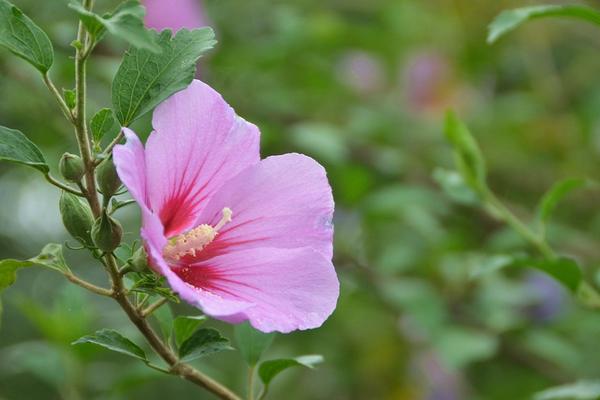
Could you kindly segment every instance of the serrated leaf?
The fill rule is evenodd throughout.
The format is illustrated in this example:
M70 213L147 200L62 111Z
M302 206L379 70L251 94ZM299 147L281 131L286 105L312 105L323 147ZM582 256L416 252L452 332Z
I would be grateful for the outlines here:
M217 330L210 328L204 328L198 330L191 335L188 339L183 342L179 348L179 356L182 362L186 362L218 352L226 350L234 350L229 344L229 340L221 335Z
M127 126L136 119L150 111L157 105L173 94L187 87L191 82L194 76L196 62L200 56L214 45L214 34L211 28L204 28L193 30L181 30L172 38L171 32L167 30L159 34L153 32L161 49L160 53L156 54L144 49L130 49L126 54L113 81L112 90L112 102L115 113L122 126Z
M474 191L478 193L484 189L486 184L486 168L484 159L477 143L467 127L458 117L454 112L450 111L446 114L445 127L445 135L452 145L454 150L457 167L467 185Z
M119 133L120 127L116 119L112 110L108 108L103 108L96 113L92 118L90 122L90 130L91 130L94 143L99 144L103 137L107 135L110 137Z
M123 3L112 13L106 16L101 16L85 9L79 2L70 2L69 7L75 11L90 34L99 40L104 33L105 30L110 33L128 42L133 46L155 52L160 52L161 48L157 45L155 36L148 30L144 27L143 20L145 9L138 1L130 0Z
M600 381L595 380L593 381L582 381L558 386L544 390L535 394L534 400L595 400L600 398Z
M172 335L174 336L177 347L180 347L182 343L186 341L202 323L206 321L206 316L200 315L202 316L180 316L176 317L173 323L173 330Z
M64 260L62 253L62 247L57 244L47 244L38 256L25 260L8 259L0 261L0 291L13 284L16 280L16 274L19 269L38 265L50 268L63 273L70 271Z
M588 179L575 178L569 178L556 183L543 196L537 208L537 219L540 230L543 232L547 222L550 218L557 205L563 198L576 189L584 187L591 183Z
M36 25L33 21L23 14L21 10L11 3L5 0L0 0L0 46L7 48L12 53L28 62L41 72L45 73L49 70L53 63L54 54L52 44L44 31Z
M536 6L526 7L505 11L498 15L489 26L487 42L493 43L506 34L526 22L531 20L548 17L562 17L578 19L584 21L600 26L600 13L592 8L580 5L540 5Z
M138 346L130 340L121 335L119 332L109 329L102 329L90 335L87 335L71 343L74 345L78 344L89 343L97 345L113 351L118 352L144 361L148 361L145 352Z
M266 393L270 384L274 378L282 372L289 368L301 366L313 369L315 365L323 362L324 358L320 355L306 355L288 359L278 359L265 361L261 363L258 370L258 374L265 387L263 390Z
M45 174L49 172L49 168L39 148L22 133L19 131L0 126L0 161L7 161L30 166L40 171Z
M241 324L236 325L234 329L234 335L238 346L241 352L243 357L250 367L257 364L263 353L271 344L275 336L275 333L263 333L253 328L249 323L246 322Z

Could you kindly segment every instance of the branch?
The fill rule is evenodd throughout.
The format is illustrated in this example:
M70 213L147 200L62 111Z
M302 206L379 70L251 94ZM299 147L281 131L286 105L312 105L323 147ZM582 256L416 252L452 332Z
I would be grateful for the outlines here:
M74 123L74 117L72 112L67 105L63 98L61 94L51 80L47 71L46 73L42 74L43 80L46 85L50 91L57 101L62 112L69 122Z
M168 302L168 299L167 299L163 297L143 310L140 310L140 315L143 319L150 315L159 308L163 305Z
M59 181L50 175L50 173L46 173L45 176L46 180L53 185L63 190L73 194L81 197L85 197L85 195L81 192Z
M68 280L77 285L84 288L89 291L102 296L111 297L114 295L112 290L99 287L76 276L70 272L68 272L63 274Z
M155 351L170 367L170 373L181 377L211 392L221 399L226 400L241 400L241 398L224 386L187 364L180 362L178 358L169 347L156 333L145 318L141 314L135 306L130 302L125 293L122 279L120 275L114 258L111 254L107 254L104 258L105 265L111 277L113 285L113 297L125 312L131 321L144 336L150 345Z

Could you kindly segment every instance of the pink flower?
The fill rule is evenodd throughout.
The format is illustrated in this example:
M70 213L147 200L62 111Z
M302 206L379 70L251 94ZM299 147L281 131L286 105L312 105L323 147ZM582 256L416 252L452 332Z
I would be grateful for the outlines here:
M314 160L301 154L288 154L259 159L259 129L238 116L216 91L196 79L188 88L174 95L156 109L153 116L153 129L145 149L135 133L125 128L127 143L114 148L114 159L120 177L142 209L142 235L154 270L165 277L172 288L181 298L214 317L232 323L248 320L258 330L283 332L319 327L334 310L339 292L339 284L332 262L332 219L334 204L325 170Z
M175 32L181 29L194 29L202 26L206 26L207 22L201 6L200 0L141 0L146 8L145 24L149 28L155 29L160 32L165 29L169 29Z

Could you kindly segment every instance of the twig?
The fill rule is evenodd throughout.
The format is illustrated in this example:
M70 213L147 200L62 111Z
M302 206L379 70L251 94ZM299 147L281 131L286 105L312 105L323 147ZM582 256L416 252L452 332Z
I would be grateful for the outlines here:
M99 295L109 297L113 296L113 290L103 288L95 285L80 278L69 272L63 275L70 281L75 284L86 289L87 290Z
M55 186L63 190L73 194L81 197L85 197L85 195L81 192L59 181L55 178L50 175L50 173L46 173L45 175L45 179L50 183Z
M167 299L163 297L152 304L146 308L140 311L140 317L145 318L150 315L159 308L163 305L168 302L168 299Z
M62 112L69 122L74 123L74 117L72 112L67 105L62 96L50 78L48 72L42 74L43 80L46 85L57 101Z

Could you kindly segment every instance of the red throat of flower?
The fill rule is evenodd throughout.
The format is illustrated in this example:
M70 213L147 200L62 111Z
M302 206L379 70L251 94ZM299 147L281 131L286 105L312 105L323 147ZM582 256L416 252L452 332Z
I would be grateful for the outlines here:
M190 256L194 257L210 243L214 240L218 233L227 223L231 222L233 213L230 208L226 207L222 210L222 218L214 227L207 224L202 224L193 229L169 239L167 244L163 250L163 254L166 260L177 263L185 256Z

